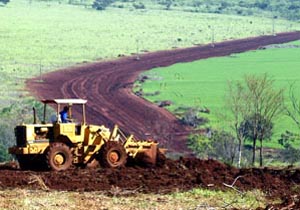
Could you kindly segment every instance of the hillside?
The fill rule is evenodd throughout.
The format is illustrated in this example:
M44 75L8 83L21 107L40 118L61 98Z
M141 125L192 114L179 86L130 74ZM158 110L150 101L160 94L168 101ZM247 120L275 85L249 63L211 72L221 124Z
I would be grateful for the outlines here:
M2 47L0 51L0 82L1 95L0 112L1 119L7 119L0 122L0 148L1 152L0 161L9 158L5 152L8 146L14 144L14 126L20 122L32 122L32 107L36 106L38 115L42 117L42 107L24 88L26 79L37 76L43 81L43 74L64 67L95 61L103 61L120 57L134 55L140 56L147 52L153 52L159 50L172 49L196 46L227 40L265 35L287 31L293 31L299 29L299 24L279 18L275 22L267 17L257 17L251 16L247 17L217 14L209 14L194 12L187 12L183 4L180 9L165 10L155 1L147 1L153 5L145 10L132 7L132 2L115 2L129 5L129 7L118 7L113 4L104 11L98 11L90 7L92 1L79 1L85 4L78 5L78 1L38 1L12 0L6 5L0 7L0 30L1 34L0 43ZM69 2L74 5L67 4Z
M88 99L87 110L90 123L103 124L112 128L115 122L117 124L128 133L133 133L140 139L151 138L157 140L165 147L174 153L182 152L180 153L189 152L186 145L189 128L181 124L177 118L169 112L133 94L132 91L133 84L139 74L144 71L159 66L168 66L175 63L182 62L189 62L210 57L223 56L255 49L261 46L277 43L283 43L289 41L300 39L300 32L285 33L274 36L266 36L223 42L217 43L213 46L207 45L189 48L142 54L137 60L135 56L112 61L94 63L49 73L44 75L42 84L39 80L39 77L28 80L27 84L30 92L38 98L72 98L76 97Z

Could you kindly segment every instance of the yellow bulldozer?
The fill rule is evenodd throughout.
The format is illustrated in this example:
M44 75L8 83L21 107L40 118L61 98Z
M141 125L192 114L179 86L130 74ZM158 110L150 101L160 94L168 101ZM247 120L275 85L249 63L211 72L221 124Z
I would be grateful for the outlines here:
M16 145L8 149L9 153L15 155L19 163L21 169L27 170L30 169L48 169L58 171L66 170L72 166L77 166L84 167L95 162L99 163L103 167L107 167L114 168L124 166L128 160L148 165L156 165L158 158L164 159L163 150L158 149L158 143L151 140L136 140L133 135L126 135L116 126L111 130L103 125L88 125L86 121L86 115L85 111L87 101L83 99L53 99L40 101L44 104L44 113L42 122L37 122L35 110L33 108L34 118L33 124L24 124L16 126L15 131L16 141ZM63 107L67 107L67 119L62 120L62 114L60 111ZM53 114L49 121L46 120L48 106L50 106ZM80 116L73 116L72 110L76 109L76 113ZM56 107L56 112L52 109Z

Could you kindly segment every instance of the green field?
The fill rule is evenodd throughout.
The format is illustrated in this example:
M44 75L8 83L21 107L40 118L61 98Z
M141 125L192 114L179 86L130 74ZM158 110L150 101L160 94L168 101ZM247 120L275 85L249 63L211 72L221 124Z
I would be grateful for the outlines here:
M227 15L193 13L181 11L150 10L136 10L127 8L121 9L111 7L104 11L98 11L82 6L75 6L53 2L46 2L18 0L13 0L4 7L0 7L0 57L1 99L0 108L9 105L19 97L23 97L25 93L19 90L24 87L24 79L78 63L115 58L121 55L129 55L133 53L142 53L146 51L153 51L178 47L184 47L216 41L226 40L272 33L272 20L267 18L233 16ZM299 23L278 19L275 28L276 32L300 29Z
M257 75L266 73L274 80L277 87L286 88L286 96L288 96L289 85L295 82L295 89L300 88L300 48L294 48L289 45L295 45L300 46L300 40L289 44L280 46L279 48L274 47L270 49L252 51L239 54L235 54L225 57L212 58L188 63L183 63L164 68L158 68L144 73L151 78L142 84L142 88L145 93L151 93L156 91L160 91L159 95L145 97L151 101L170 100L175 103L168 108L172 111L179 107L184 107L188 106L193 107L207 107L211 110L211 114L202 114L202 116L210 118L210 123L205 126L210 126L214 128L227 130L230 124L220 116L226 112L225 103L226 91L228 88L228 81L242 80L244 75L251 74ZM284 131L288 129L296 130L293 122L286 117L282 116L275 123L273 140L265 146L278 147L277 140Z

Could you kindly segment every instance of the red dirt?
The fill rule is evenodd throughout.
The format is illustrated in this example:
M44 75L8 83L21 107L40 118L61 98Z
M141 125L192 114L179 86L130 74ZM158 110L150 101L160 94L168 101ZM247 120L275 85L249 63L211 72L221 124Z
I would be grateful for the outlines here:
M111 128L115 122L126 132L132 133L139 138L149 138L148 134L172 152L176 152L189 154L190 152L185 143L186 138L190 128L182 125L177 120L170 112L134 95L131 90L132 86L139 73L157 66L167 66L180 62L186 62L216 56L224 56L249 50L253 50L266 45L285 42L300 39L300 31L291 33L283 33L276 36L265 36L225 42L202 46L143 54L138 61L133 57L127 57L116 60L87 64L80 66L72 67L43 75L43 83L38 82L39 77L27 81L27 86L31 93L39 98L88 98L87 113L90 123L97 124L103 124ZM78 191L105 191L114 194L113 186L125 190L148 193L166 193L174 191L181 191L199 187L224 190L230 189L223 184L232 184L236 178L237 180L234 186L239 190L260 189L272 198L284 198L288 201L282 205L287 206L293 204L292 195L299 195L300 179L300 170L280 170L264 168L260 169L237 169L212 160L201 160L194 158L182 158L176 161L168 160L164 166L156 168L149 168L129 167L118 169L78 169L61 172L37 172L0 169L0 187L4 188L27 187L37 188L41 187L33 180L32 175L38 175L50 189ZM296 209L300 204L296 202L292 208Z
M283 198L282 206L292 205L296 210L300 203L293 204L300 192L300 169L278 169L262 168L238 169L213 160L201 160L194 158L181 158L178 160L167 160L163 166L150 168L134 167L127 167L116 169L105 169L101 168L85 169L72 169L62 172L54 172L48 171L44 172L22 171L8 167L0 167L0 188L6 189L9 188L46 189L39 180L41 180L49 189L67 191L101 191L109 195L116 195L140 193L158 193L163 194L178 191L184 191L199 187L209 189L227 190L232 189L227 185L231 185L237 190L243 192L247 190L259 189L266 193L269 198Z

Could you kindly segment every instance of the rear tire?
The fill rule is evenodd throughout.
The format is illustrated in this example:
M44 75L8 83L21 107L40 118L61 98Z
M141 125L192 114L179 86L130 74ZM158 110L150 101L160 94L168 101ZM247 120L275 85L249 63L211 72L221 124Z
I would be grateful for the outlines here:
M18 159L19 166L21 170L25 170L42 171L47 170L46 159L45 155L33 155L26 154L22 155L16 155L17 161Z
M60 171L67 170L72 164L73 159L71 151L69 147L63 143L57 142L51 144L47 153L47 161L49 168L56 171Z
M31 161L29 160L28 155L17 155L16 157L18 161L20 169L23 170L30 170L32 165Z
M98 159L102 167L110 168L114 168L121 167L125 165L127 160L127 156L126 151L122 144L118 143L120 142L113 141L109 141L103 145L99 153Z

